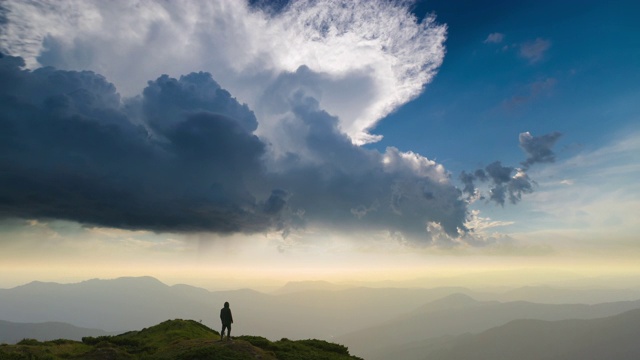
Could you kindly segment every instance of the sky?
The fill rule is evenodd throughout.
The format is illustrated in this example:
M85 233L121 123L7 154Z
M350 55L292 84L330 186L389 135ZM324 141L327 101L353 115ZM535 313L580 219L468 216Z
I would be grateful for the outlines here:
M554 269L591 277L639 274L640 144L640 27L633 15L640 9L636 1L445 1L285 0L137 1L0 1L0 287L13 287L33 280L65 282L122 276L152 275L168 283L188 283L210 288L273 286L292 280L370 281L422 279L479 272Z

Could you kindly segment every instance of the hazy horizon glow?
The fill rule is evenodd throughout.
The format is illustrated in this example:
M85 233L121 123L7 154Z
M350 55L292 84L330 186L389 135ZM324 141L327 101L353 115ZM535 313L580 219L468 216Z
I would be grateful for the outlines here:
M566 283L631 286L627 278L640 274L640 221L640 102L640 72L633 60L640 56L639 31L630 15L639 5L627 0L619 6L587 1L579 12L569 4L467 4L457 9L443 1L298 0L286 2L219 0L200 2L43 0L0 3L6 18L0 21L0 192L0 288L13 287L34 280L68 282L125 276L153 276L169 284L186 283L210 289L273 288L290 281L317 280L383 286L394 281L411 286L505 286L558 282L558 274L571 273Z

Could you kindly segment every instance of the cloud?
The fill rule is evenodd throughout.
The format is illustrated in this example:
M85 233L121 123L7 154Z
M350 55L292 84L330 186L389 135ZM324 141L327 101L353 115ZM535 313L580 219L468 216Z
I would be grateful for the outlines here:
M527 155L527 159L521 163L524 167L525 170L535 163L550 163L555 161L555 155L552 148L562 134L558 132L554 132L536 137L532 136L529 132L524 132L519 135L520 146Z
M3 26L2 49L24 57L28 68L50 65L63 69L89 69L86 84L70 86L93 101L92 109L84 109L80 99L69 104L65 99L75 92L62 86L40 96L56 106L45 107L29 92L37 92L38 86L27 86L20 101L43 116L35 117L19 132L8 134L6 144L30 166L13 167L4 180L15 185L2 216L63 218L93 225L178 232L208 231L220 233L280 231L284 236L296 229L317 226L346 230L368 228L401 233L413 239L424 239L428 221L437 223L452 236L465 227L466 205L442 166L421 156L391 148L383 153L354 146L380 138L367 132L379 119L419 94L443 61L446 26L436 24L433 16L418 21L404 1L295 1L276 9L248 6L242 1L184 2L179 5L157 1L117 2L71 1L7 2L11 17ZM52 137L42 148L20 147L19 143L36 144L46 131L28 131L48 126L55 128L65 119L83 119L64 123L71 132L60 134L60 145ZM58 148L56 166L49 168L33 161L45 147ZM83 138L85 134L72 132L83 126L93 129L84 148L76 148L68 137ZM45 70L18 71L16 66L6 76L19 73L26 84ZM49 73L67 80L78 77L79 72L48 69ZM18 120L8 115L2 120L12 128ZM90 83L106 87L102 94L86 85ZM211 70L217 82L207 73L190 73L195 69ZM102 131L103 124L112 122L121 126ZM44 179L21 184L20 179ZM4 62L20 61L6 56ZM115 87L127 96L122 100ZM104 74L115 86L96 73ZM55 119L47 123L35 119ZM9 100L7 107L18 106Z
M490 179L497 185L501 185L507 183L511 180L511 175L515 168L502 166L501 161L496 161L486 166L485 170Z
M165 74L150 82L140 96L121 100L115 87L100 75L87 71L64 71L48 67L32 71L20 69L24 63L20 57L3 56L0 60L0 150L3 155L0 159L0 214L3 218L62 219L95 226L170 232L250 233L275 231L284 234L311 226L345 232L360 230L403 234L405 238L420 242L430 241L429 226L436 226L453 238L466 230L467 205L442 166L420 155L390 147L384 153L356 146L339 128L339 119L322 109L316 99L299 90L283 98L278 130L292 138L306 154L288 152L278 157L268 157L270 145L252 133L258 125L257 119L247 106L239 103L206 72L192 73L176 79Z
M502 42L504 38L504 34L497 32L496 32L488 35L486 39L482 42L485 43L490 43L497 44Z
M356 144L377 141L381 137L368 133L380 119L421 93L424 86L431 81L443 59L446 26L437 24L433 16L418 20L411 12L408 1L330 0L301 0L281 3L277 6L250 6L244 1L234 0L166 2L157 1L42 0L40 1L7 1L8 21L1 25L0 46L6 53L23 57L29 68L49 65L61 69L88 69L104 75L126 96L136 95L145 87L146 81L167 73L171 78L197 70L211 72L218 82L255 111L261 121L257 134L263 137L273 136L271 123L280 119L262 111L261 99L281 73L292 73L304 65L323 79L315 85L316 98L323 109L338 117L340 129ZM346 83L355 91L345 94Z
M462 191L472 196L475 192L474 180L476 180L476 176L472 175L474 174L469 174L464 171L463 170L459 176L459 180L463 183L464 186ZM484 172L481 173L484 174ZM478 170L481 171L483 170Z
M290 134L303 144L307 154L301 156L291 153L274 160L268 167L272 170L269 178L291 194L287 206L292 213L305 214L295 219L297 223L320 223L335 230L352 231L382 231L403 233L407 238L425 241L428 237L427 222L437 222L447 233L456 236L460 230L464 230L467 210L464 202L442 166L415 153L404 153L390 146L384 153L355 146L338 128L338 119L320 108L317 100L302 93L295 93L290 97L291 110L284 115L285 119L279 129L284 134Z
M210 2L189 1L180 3L149 1L130 2L70 1L8 2L10 18L2 26L1 48L25 58L5 56L0 59L1 95L0 215L4 218L65 219L92 226L180 233L280 233L284 237L310 229L340 232L366 231L433 245L448 239L454 243L468 232L468 203L443 166L419 154L389 147L383 152L357 146L378 139L367 131L382 117L419 94L442 62L447 27L436 24L434 16L418 21L404 1L300 0L276 9L265 9L234 0ZM527 175L496 163L474 172L464 191L470 191L474 180L487 181L497 203L516 202L532 188Z
M520 45L519 55L528 61L532 64L537 63L544 59L545 56L551 45L551 41L540 38L538 38L533 41L527 42Z
M522 199L522 194L533 192L533 187L531 181L525 172L520 169L516 169L512 167L503 166L499 160L488 165L485 169L486 173L494 186L489 191L489 200L493 201L503 206L507 197L512 204L515 204Z
M550 77L540 80L538 80L528 84L518 91L518 94L513 96L502 103L508 109L512 109L537 99L541 97L550 95L557 84L557 79Z
M245 127L253 114L230 97L205 73L193 73L179 80L162 77L150 83L142 97L137 98L141 106L123 106L114 86L93 72L64 71L47 68L31 71L19 69L24 62L19 58L5 56L0 59L0 79L2 144L0 214L5 217L68 219L84 223L120 228L171 231L253 232L267 229L275 212L273 206L266 208L262 202L268 199L267 194L259 200L252 195L250 180L260 176L265 145ZM137 120L129 112L137 108L144 108ZM190 85L195 83L206 84L199 88ZM163 111L150 111L150 107ZM172 118L169 123L163 116Z
M457 179L463 184L462 193L466 195L467 201L472 202L478 199L485 199L485 195L476 186L476 181L488 184L488 201L492 201L499 205L503 206L508 199L511 204L516 204L522 200L522 195L533 193L535 181L530 178L526 172L535 163L550 163L555 161L555 155L552 148L561 135L558 131L540 136L532 136L528 131L519 135L520 146L527 155L526 161L521 162L523 168L505 166L499 161L492 162L483 169L478 169L473 172L462 171Z

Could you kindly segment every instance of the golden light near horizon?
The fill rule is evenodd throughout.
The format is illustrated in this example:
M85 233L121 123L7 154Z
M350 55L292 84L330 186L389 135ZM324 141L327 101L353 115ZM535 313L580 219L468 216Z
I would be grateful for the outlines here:
M170 284L185 283L212 289L227 289L251 287L263 289L281 286L290 281L321 280L339 283L362 284L370 286L390 286L395 283L420 287L451 286L478 286L495 285L514 286L559 281L558 274L569 283L573 280L589 278L594 284L603 285L612 278L621 278L621 283L625 282L624 278L640 273L640 266L636 261L636 254L610 248L604 258L602 248L579 253L575 251L531 253L513 250L495 253L472 250L466 251L402 246L392 241L386 246L362 248L360 240L334 239L328 242L314 242L306 247L291 247L283 250L278 236L271 238L262 235L253 237L241 236L213 239L209 235L184 237L179 235L92 228L78 234L77 238L54 235L49 240L35 239L31 242L23 242L21 247L5 248L2 256L0 287L10 287L24 284L33 280L46 281L77 282L93 278L114 278L126 276L152 276ZM39 223L37 234L41 235L44 224ZM23 246L29 248L30 256L25 256Z

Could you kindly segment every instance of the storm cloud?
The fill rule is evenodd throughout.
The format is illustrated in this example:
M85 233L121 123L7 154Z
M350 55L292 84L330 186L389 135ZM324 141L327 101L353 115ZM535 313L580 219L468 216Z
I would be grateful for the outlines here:
M329 227L355 231L363 229L402 233L412 239L428 240L427 222L437 222L449 236L457 237L459 229L464 231L467 212L466 204L460 197L460 192L451 182L448 175L442 166L417 154L401 152L392 146L383 153L356 146L337 128L338 120L320 108L316 100L301 93L295 93L290 100L292 107L287 120L283 122L283 133L298 134L307 152L304 157L291 153L275 161L274 172L269 176L291 193L288 206L292 210L303 210L305 215L299 219L322 224Z
M160 1L109 2L88 0L42 0L29 2L7 1L7 21L1 24L0 48L14 56L1 57L0 112L0 216L33 219L67 219L87 225L170 232L254 233L278 232L284 235L310 228L346 233L364 230L425 243L465 242L469 218L467 195L484 197L474 189L477 181L490 184L488 199L501 204L519 201L533 184L524 171L497 163L464 175L460 191L442 165L419 154L390 147L382 151L359 146L381 138L370 132L380 119L417 96L433 78L445 55L446 25L437 23L434 14L417 20L406 1L299 0L270 7L259 1L222 0L213 2L187 1L179 5ZM528 144L523 146L531 163L548 161L544 145Z
M57 218L104 226L161 231L190 231L207 230L218 232L259 231L269 227L269 218L276 211L273 206L265 208L261 201L268 201L269 193L259 199L254 196L249 183L263 172L260 157L264 155L265 145L249 130L257 125L251 111L237 103L205 73L193 73L178 80L162 77L150 83L142 96L123 106L114 86L94 72L62 71L44 67L33 71L19 69L24 64L21 58L4 56L0 60L0 148L0 211L3 217L44 218Z
M0 216L7 218L64 219L90 225L174 232L248 233L278 231L284 233L311 225L346 230L365 229L403 234L410 239L429 241L427 223L436 223L451 237L464 230L468 208L442 166L417 154L401 152L391 146L384 153L356 146L339 127L339 119L322 110L316 98L300 89L283 96L278 130L295 140L304 153L288 152L274 158L268 150L271 145L254 134L259 122L248 106L239 103L207 73L191 73L177 79L164 75L148 83L142 94L134 98L121 99L114 86L100 75L89 71L65 71L47 67L32 71L22 69L24 62L20 57L2 56L0 60L0 148Z

